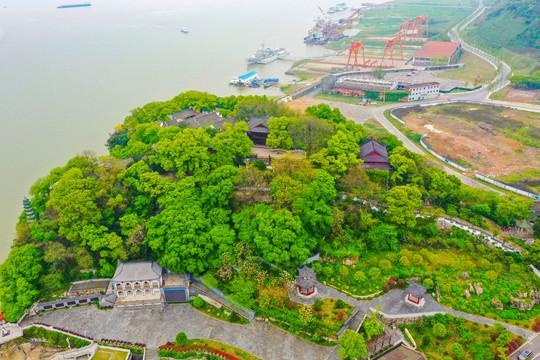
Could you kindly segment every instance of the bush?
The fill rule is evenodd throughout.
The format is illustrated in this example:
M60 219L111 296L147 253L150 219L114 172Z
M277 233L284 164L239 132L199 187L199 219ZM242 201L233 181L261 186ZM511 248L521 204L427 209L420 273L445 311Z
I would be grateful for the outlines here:
M335 309L342 309L347 307L348 306L345 302L340 299L338 299L335 304Z
M425 335L424 337L423 335L422 341L422 345L423 347L427 347L430 343L431 342L431 338L427 335Z
M30 339L44 339L49 346L56 347L67 348L71 346L73 348L78 348L86 346L90 344L90 341L84 340L76 337L70 336L60 332L49 330L39 327L32 327L24 330L24 337Z
M205 303L205 301L198 296L194 299L193 300L192 304L195 308L199 309L203 307Z
M447 334L447 330L445 326L441 323L436 323L433 327L433 331L434 335L438 338L444 338Z
M434 287L434 283L432 279L428 278L427 278L423 281L423 285L427 288L425 289L432 290Z
M450 350L453 355L459 360L459 359L463 359L465 356L465 352L461 344L457 343L452 343L450 347Z
M254 167L262 171L262 170L266 170L266 164L261 160L254 160L252 163Z
M192 304L195 308L199 309L203 307L205 305L205 301L201 298L198 296L193 299Z
M189 340L187 336L184 332L179 332L176 336L175 340L175 344L178 346L184 346L189 344Z

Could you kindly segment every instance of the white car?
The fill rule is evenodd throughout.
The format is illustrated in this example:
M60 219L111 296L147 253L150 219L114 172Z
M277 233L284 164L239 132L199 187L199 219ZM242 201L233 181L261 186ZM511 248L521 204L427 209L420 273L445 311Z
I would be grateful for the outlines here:
M1 336L4 337L9 335L10 333L10 331L3 327L1 329Z

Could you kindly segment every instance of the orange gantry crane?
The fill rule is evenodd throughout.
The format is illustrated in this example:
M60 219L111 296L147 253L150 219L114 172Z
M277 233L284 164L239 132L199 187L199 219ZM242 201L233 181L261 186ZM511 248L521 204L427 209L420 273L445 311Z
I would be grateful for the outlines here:
M398 59L398 55L400 60L403 60L403 55L402 38L399 32L395 37L387 41L382 58L379 65L381 67L388 67L386 66L394 67L394 61ZM395 54L393 52L399 48L399 54ZM391 62L388 66L386 63L387 60Z
M350 45L349 46L348 66L352 66L351 65L356 67L361 66L366 66L365 50L364 46L361 42L357 41L351 41ZM362 62L361 65L358 61L358 56L361 49L362 53ZM353 64L350 60L354 60Z
M427 41L429 37L429 16L425 15L419 15L413 20L407 20L400 25L400 33L402 37L402 41L406 43L409 42L423 41Z
M425 15L421 15L416 17L415 23L416 33L416 41L427 41L429 37L429 16Z

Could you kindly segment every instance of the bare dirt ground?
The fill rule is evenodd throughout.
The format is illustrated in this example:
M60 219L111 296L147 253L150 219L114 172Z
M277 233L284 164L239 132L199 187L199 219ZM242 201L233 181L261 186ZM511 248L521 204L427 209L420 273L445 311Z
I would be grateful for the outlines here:
M294 111L301 113L303 113L307 107L309 107L321 103L321 101L317 101L316 99L309 97L304 97L306 96L299 98L291 101L287 103L287 106Z
M487 106L455 104L424 108L417 107L410 111L403 111L397 115L404 119L407 127L417 133L427 135L426 142L437 152L454 160L464 162L486 175L494 177L503 177L513 174L517 174L540 168L540 148L525 145L514 133L526 127L530 128L528 137L533 141L540 138L540 115L521 111ZM521 179L529 181L534 181L539 179Z
M540 90L526 90L509 87L507 89L503 89L501 92L500 100L512 102L517 102L535 104L540 104Z

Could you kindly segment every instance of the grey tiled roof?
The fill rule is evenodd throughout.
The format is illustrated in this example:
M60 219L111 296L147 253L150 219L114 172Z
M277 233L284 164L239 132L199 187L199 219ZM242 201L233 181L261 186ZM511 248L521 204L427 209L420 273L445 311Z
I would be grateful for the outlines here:
M426 288L418 284L414 283L413 282L406 290L406 292L416 297L421 297L425 295L427 291Z
M313 269L307 267L303 267L298 269L298 274L296 278L296 285L303 288L308 288L312 287L316 285L316 275Z
M158 264L152 261L136 261L132 262L121 263L117 268L112 280L114 282L144 281L147 280L155 280L159 279L162 274L162 267Z

